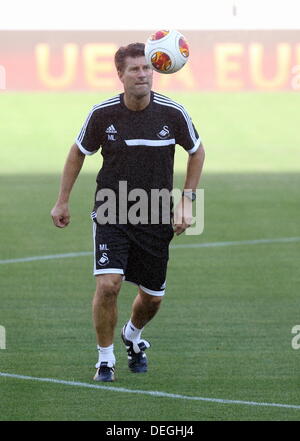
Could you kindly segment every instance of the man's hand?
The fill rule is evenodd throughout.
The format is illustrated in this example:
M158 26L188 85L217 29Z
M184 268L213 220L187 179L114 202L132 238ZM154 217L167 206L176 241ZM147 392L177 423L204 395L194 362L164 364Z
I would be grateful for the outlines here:
M197 189L203 166L205 155L204 147L201 143L198 149L193 154L189 155L187 169L186 177L183 188L188 192L193 191ZM174 211L174 232L178 235L184 232L187 228L191 226L193 221L192 210L192 201L184 195L181 200L176 207Z
M178 204L175 208L174 213L174 224L173 228L175 233L177 236L183 233L187 228L191 226L193 218L192 217L192 201L188 198L184 196L183 196Z
M84 162L85 156L79 149L77 145L73 144L71 148L65 164L62 176L61 181L60 189L56 204L51 211L51 215L53 220L54 225L60 228L66 227L70 222L70 215L68 205L68 203L71 191Z
M60 228L63 228L67 226L70 222L70 215L68 206L67 202L63 204L56 204L51 211L51 214L54 225Z

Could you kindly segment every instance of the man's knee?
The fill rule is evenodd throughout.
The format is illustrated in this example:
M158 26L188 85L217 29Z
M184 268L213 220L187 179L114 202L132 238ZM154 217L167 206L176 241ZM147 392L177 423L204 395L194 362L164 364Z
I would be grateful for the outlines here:
M145 292L140 288L139 289L139 295L141 296L143 303L145 303L149 305L149 307L154 308L159 308L160 305L163 299L163 296L158 296L149 294Z
M112 298L117 297L118 294L120 290L122 281L122 276L118 274L102 274L104 275L100 275L96 276L96 296L102 298Z
M158 296L148 295L150 298L150 303L153 305L158 307L162 303L163 297L164 296Z

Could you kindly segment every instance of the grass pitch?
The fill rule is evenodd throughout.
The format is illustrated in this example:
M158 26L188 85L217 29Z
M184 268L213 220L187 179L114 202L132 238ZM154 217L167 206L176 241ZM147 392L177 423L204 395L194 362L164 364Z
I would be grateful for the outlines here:
M299 323L298 303L300 275L299 264L300 242L265 243L204 248L179 248L171 250L166 295L160 312L143 333L153 344L149 352L149 373L137 377L128 371L126 357L119 335L122 326L129 316L136 288L125 283L119 296L119 320L116 334L117 378L116 387L208 398L299 405L299 351L292 349L292 327ZM181 236L173 240L173 244L186 244L294 237L300 237L299 218L299 135L296 110L299 106L300 96L292 93L264 94L168 94L184 104L192 116L206 147L206 161L201 187L205 189L205 229L201 236ZM4 112L1 122L0 260L92 250L90 211L92 207L96 173L101 164L100 154L87 159L71 198L72 223L65 231L54 228L49 213L57 196L60 175L66 155L90 107L108 96L91 94L21 94L5 93L0 98ZM1 299L0 324L6 328L6 349L0 349L0 372L93 384L92 379L97 356L91 316L91 302L93 294L92 256L0 264ZM0 420L203 421L218 420L300 420L300 409L186 400L80 387L1 377ZM183 185L186 154L177 148L175 186Z

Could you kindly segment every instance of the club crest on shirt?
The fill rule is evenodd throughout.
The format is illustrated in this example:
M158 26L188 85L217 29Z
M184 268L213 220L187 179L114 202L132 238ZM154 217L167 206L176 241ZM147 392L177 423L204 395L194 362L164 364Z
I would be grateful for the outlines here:
M98 264L101 266L105 266L109 263L109 259L107 255L107 253L103 252L99 260L98 259Z
M166 139L170 136L170 132L168 127L166 124L158 134L157 132L157 136L161 139Z

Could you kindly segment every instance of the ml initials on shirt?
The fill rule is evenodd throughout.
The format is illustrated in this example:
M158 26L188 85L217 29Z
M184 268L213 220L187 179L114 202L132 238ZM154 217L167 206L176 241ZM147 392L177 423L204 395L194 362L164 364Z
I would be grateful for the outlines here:
M115 136L114 138L114 134L118 133L117 132L117 131L113 125L110 125L106 130L107 135L108 133L108 140L111 141L116 141Z
M99 244L99 250L102 251L109 251L108 246L107 248L107 244Z

